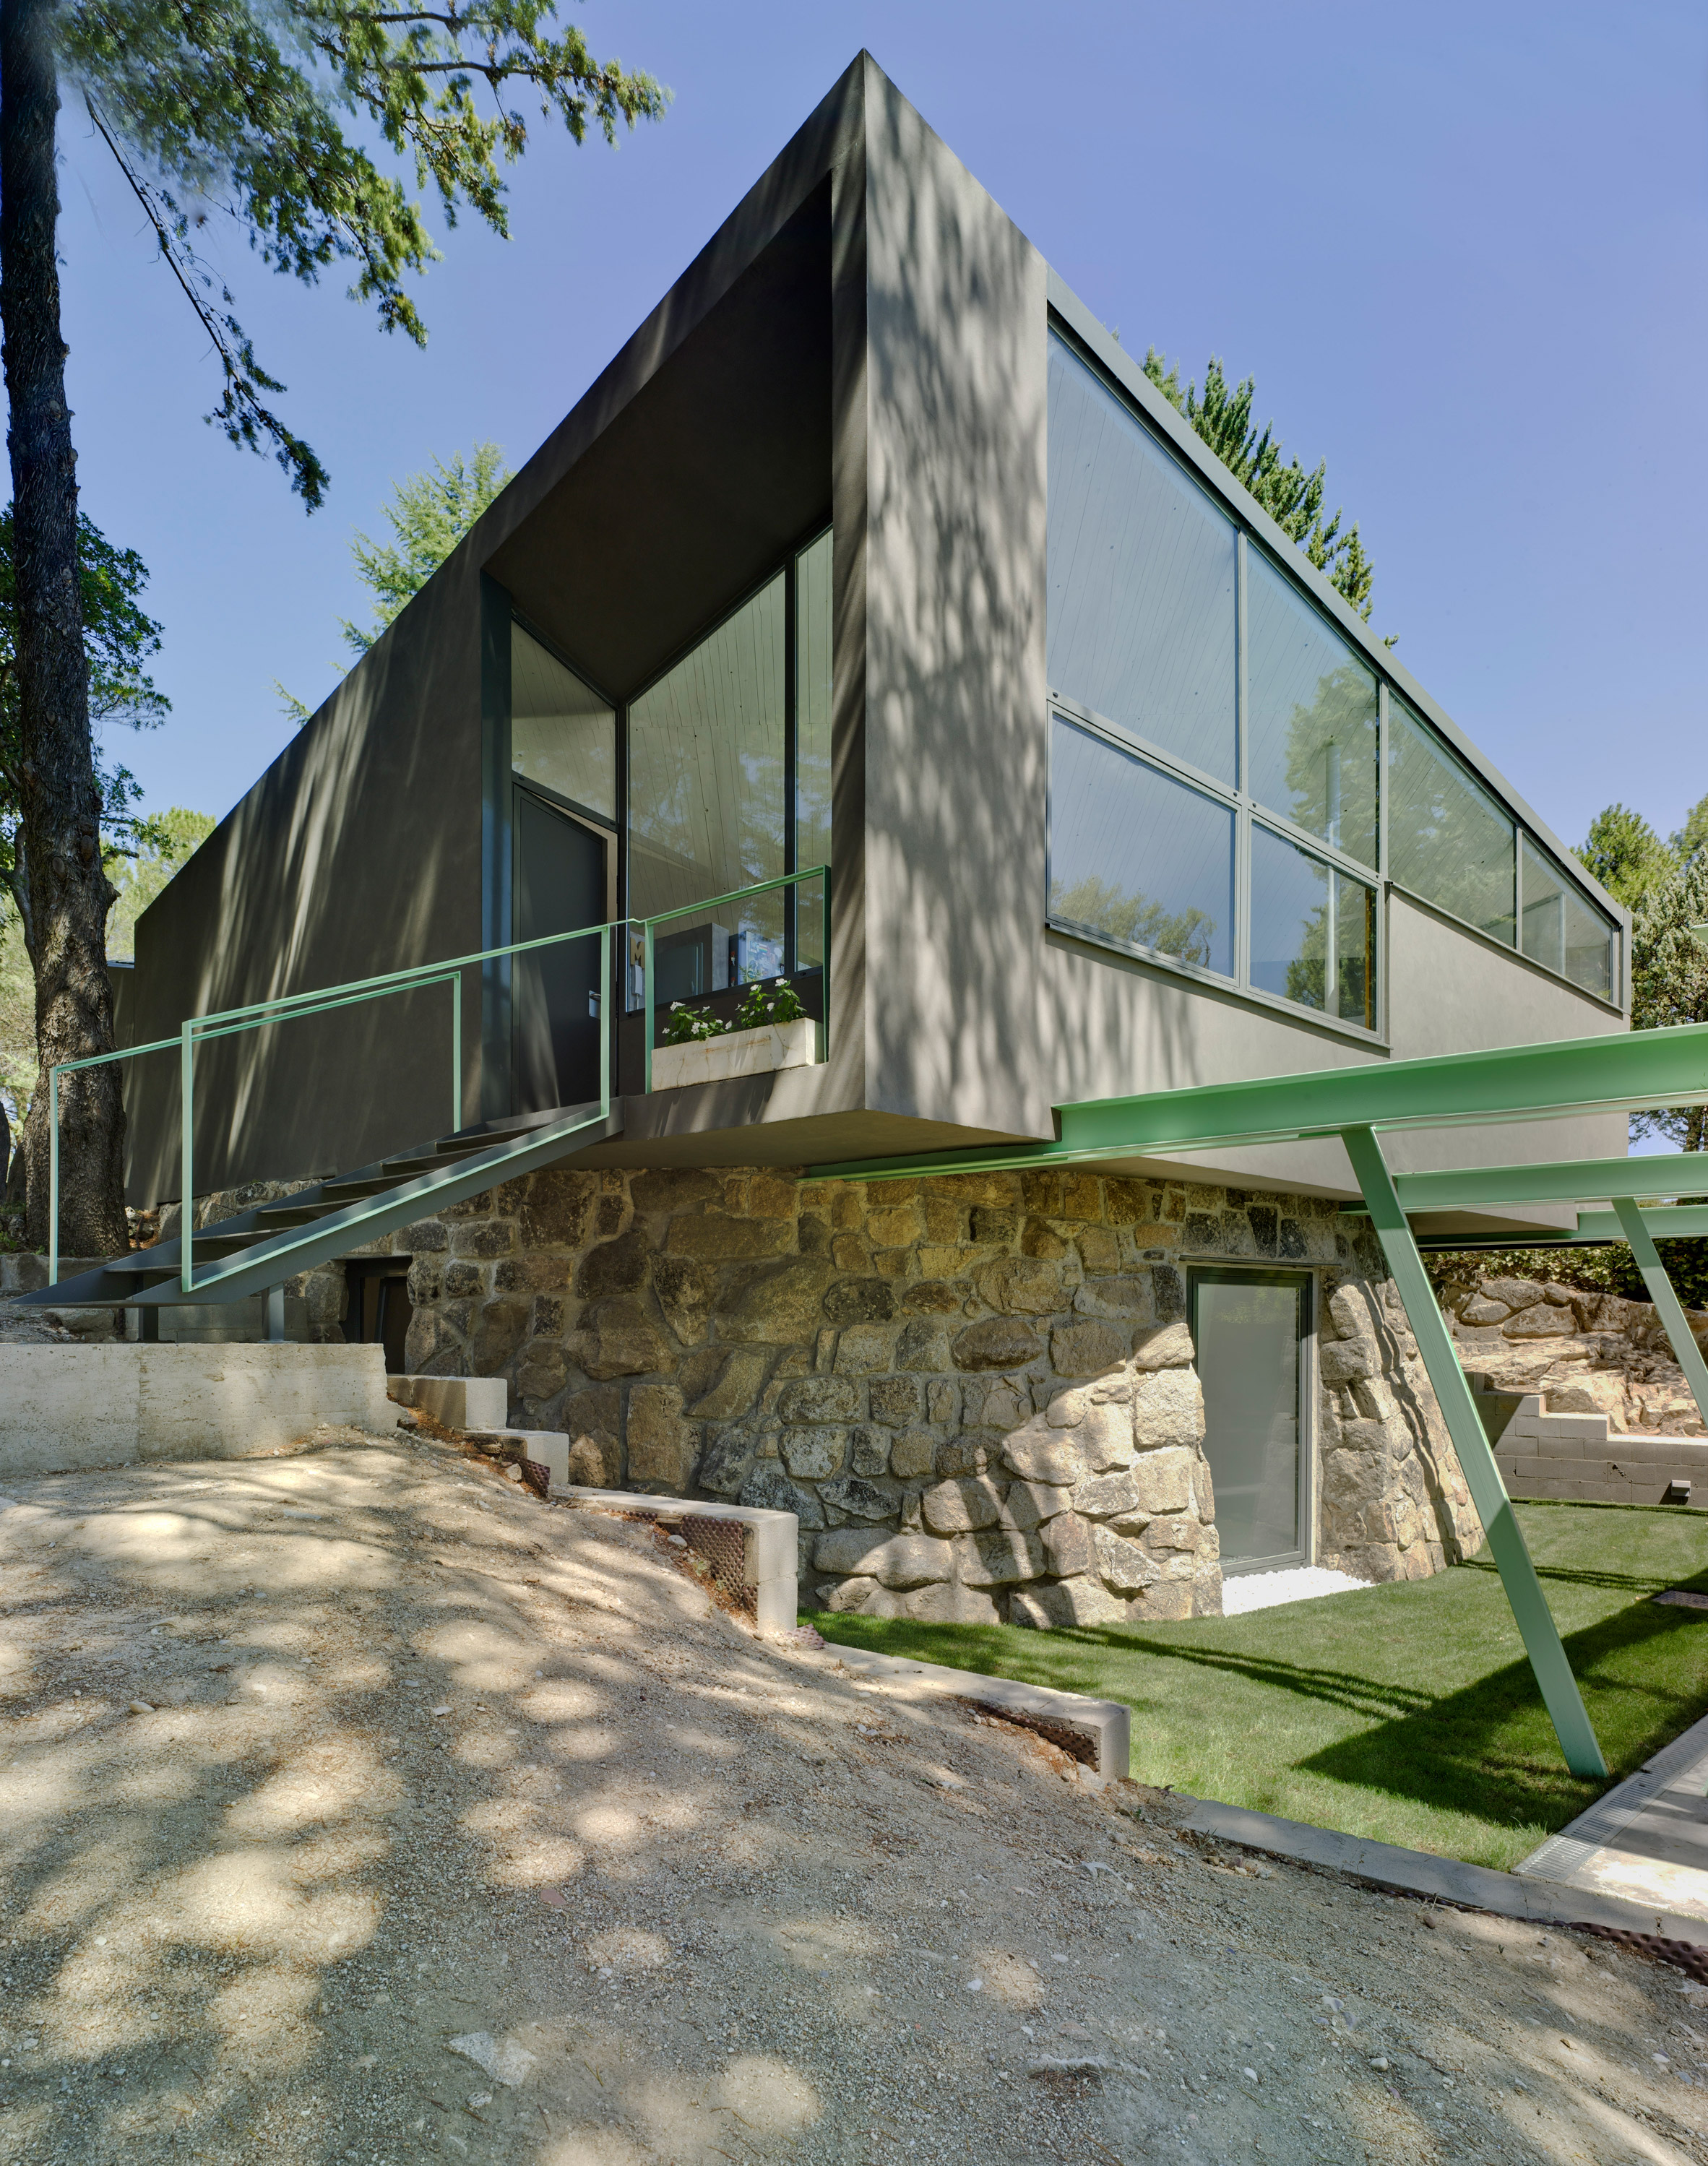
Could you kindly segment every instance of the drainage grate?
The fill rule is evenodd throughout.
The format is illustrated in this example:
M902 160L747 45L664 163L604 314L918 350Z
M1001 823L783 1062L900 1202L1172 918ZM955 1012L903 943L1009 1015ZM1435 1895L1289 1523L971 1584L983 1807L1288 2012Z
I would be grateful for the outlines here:
M747 1561L748 1529L742 1521L696 1514L675 1515L664 1501L650 1508L638 1499L630 1515L650 1519L662 1537L679 1535L690 1556L704 1560L711 1582L730 1607L753 1619L758 1616L758 1586L748 1582Z
M1595 1924L1573 1921L1570 1930L1585 1932L1675 1965L1699 1983L1708 1986L1708 1947L1663 1936Z

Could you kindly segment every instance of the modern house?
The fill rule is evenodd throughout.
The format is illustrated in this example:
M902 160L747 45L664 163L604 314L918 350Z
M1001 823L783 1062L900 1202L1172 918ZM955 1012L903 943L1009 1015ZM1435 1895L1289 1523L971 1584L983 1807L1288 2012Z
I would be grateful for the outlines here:
M169 1038L186 1019L619 921L603 973L593 939L468 963L456 1046L442 982L202 1043L196 1054L195 1191L242 1205L447 1135L455 1069L469 1138L546 1137L563 1108L610 1104L554 1158L393 1226L307 1281L309 1330L391 1338L410 1368L506 1376L517 1419L570 1432L582 1478L783 1503L801 1513L809 1587L843 1607L1049 1623L1215 1609L1224 1570L1320 1558L1376 1577L1425 1573L1478 1538L1462 1477L1374 1245L1340 1210L1359 1189L1335 1139L881 1184L812 1175L843 1160L1050 1137L1059 1107L1124 1093L1624 1031L1627 917L1161 398L1129 355L863 53L473 531L140 921L124 1024L134 1044ZM815 1059L665 1087L647 1058L675 1000L731 1016L750 984L783 978L821 1030ZM180 1193L178 1063L165 1053L130 1065L130 1200L151 1206ZM1594 1112L1519 1131L1519 1155L1583 1159L1624 1150L1623 1117ZM1515 1142L1424 1130L1396 1141L1398 1169L1461 1165ZM1547 1205L1465 1227L1571 1223Z

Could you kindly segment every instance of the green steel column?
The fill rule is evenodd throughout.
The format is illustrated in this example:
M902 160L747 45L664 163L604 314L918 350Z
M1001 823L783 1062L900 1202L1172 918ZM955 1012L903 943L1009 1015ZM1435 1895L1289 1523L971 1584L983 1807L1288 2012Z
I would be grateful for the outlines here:
M1695 1339L1684 1312L1663 1265L1640 1207L1635 1198L1614 1197L1613 1208L1647 1290L1667 1331L1675 1356L1689 1382L1698 1411L1708 1424L1708 1367Z
M1605 1777L1608 1771L1473 1397L1375 1133L1369 1127L1348 1127L1341 1134L1471 1492L1533 1670L1569 1769L1576 1775Z

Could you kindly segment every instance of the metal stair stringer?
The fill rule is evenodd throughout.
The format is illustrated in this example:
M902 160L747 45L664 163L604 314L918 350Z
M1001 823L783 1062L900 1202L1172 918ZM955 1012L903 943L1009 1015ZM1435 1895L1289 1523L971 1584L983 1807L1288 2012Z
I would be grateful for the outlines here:
M588 1148L621 1133L620 1118L596 1106L576 1107L562 1117L502 1135L489 1146L325 1212L308 1223L265 1235L229 1259L209 1263L188 1293L176 1269L166 1281L142 1287L135 1282L144 1258L151 1271L182 1262L180 1241L174 1239L24 1297L29 1305L166 1307L230 1302L266 1290L376 1239L415 1219L562 1160L572 1149ZM311 1209L321 1193L364 1179L357 1171L193 1232L192 1240L251 1232L270 1211Z

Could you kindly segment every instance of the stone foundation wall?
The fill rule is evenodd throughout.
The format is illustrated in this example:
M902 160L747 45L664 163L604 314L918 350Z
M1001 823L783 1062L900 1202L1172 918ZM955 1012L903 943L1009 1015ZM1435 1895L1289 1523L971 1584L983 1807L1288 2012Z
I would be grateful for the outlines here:
M1365 1579L1383 1582L1423 1577L1477 1551L1483 1532L1396 1288L1382 1276L1373 1239L1365 1234L1354 1252L1356 1269L1325 1273L1319 1308L1318 1562Z
M1178 1618L1220 1610L1220 1563L1200 1394L1185 1318L1185 1261L1244 1259L1317 1268L1323 1275L1322 1516L1324 1559L1380 1579L1421 1576L1478 1540L1463 1484L1391 1293L1322 1202L1199 1186L1041 1172L861 1184L811 1182L788 1170L550 1171L505 1185L399 1234L394 1247L411 1255L411 1371L505 1376L516 1423L568 1431L575 1482L727 1498L799 1514L803 1598L870 1614L1049 1625Z

